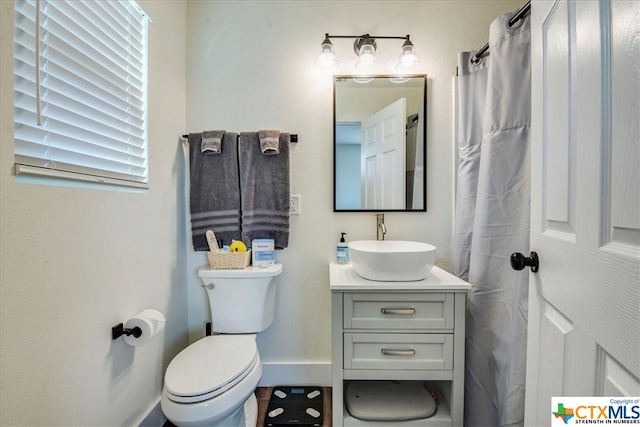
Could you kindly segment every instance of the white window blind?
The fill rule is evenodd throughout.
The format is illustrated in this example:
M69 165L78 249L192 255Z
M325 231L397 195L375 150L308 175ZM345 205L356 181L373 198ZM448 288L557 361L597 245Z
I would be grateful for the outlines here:
M147 187L147 68L148 18L135 2L127 0L111 1L15 0L14 68L15 152L16 174L32 174L143 187Z

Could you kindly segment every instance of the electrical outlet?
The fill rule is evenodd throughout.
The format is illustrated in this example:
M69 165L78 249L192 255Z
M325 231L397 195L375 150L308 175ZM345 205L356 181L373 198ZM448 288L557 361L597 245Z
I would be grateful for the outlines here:
M289 211L290 215L300 215L301 213L301 207L300 196L298 195L291 195L290 198L290 209Z

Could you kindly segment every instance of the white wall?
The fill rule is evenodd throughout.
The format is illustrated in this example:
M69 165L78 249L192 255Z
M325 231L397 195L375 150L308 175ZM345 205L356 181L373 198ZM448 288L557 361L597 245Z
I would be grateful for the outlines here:
M302 215L292 217L289 248L277 253L277 261L284 264L284 271L278 281L277 314L274 324L258 337L267 382L274 380L269 364L325 364L330 362L330 295L328 287L328 262L334 260L335 246L342 231L347 232L349 240L375 238L375 216L371 213L333 213L332 76L315 68L315 60L325 33L338 34L410 35L422 64L421 72L428 74L427 125L427 213L387 213L387 239L410 239L429 242L438 246L438 265L448 269L451 256L453 174L452 135L452 78L455 74L458 51L478 49L487 42L489 24L498 15L518 7L522 1L341 1L275 1L192 1L188 2L187 35L187 128L191 132L213 129L244 131L275 128L299 134L299 142L291 150L291 192L301 195ZM189 317L190 340L202 337L204 323L208 318L206 296L195 274L197 268L206 264L205 254L190 252L188 257ZM392 73L402 41L378 40L378 54L382 64L378 73ZM355 59L350 40L334 40L335 49L342 62L335 74L353 74ZM306 382L305 376L292 375L274 379L279 382Z
M186 288L184 282L185 235L181 226L186 220L182 211L184 161L178 155L178 136L185 130L185 40L186 6L182 1L139 2L154 21L150 26L149 95L150 191L134 193L16 183L12 174L13 160L13 1L1 1L0 106L0 198L1 244L0 285L1 375L0 424L28 426L43 425L136 425L158 401L165 368L173 356L187 344ZM145 347L134 348L110 338L112 326L145 308L157 308L167 317L165 332Z

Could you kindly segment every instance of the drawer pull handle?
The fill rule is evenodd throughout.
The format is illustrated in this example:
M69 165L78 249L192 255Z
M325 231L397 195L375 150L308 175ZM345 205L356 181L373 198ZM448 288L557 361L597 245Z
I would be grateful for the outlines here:
M415 308L381 308L381 310L382 314L399 315L411 315L415 314Z
M381 351L383 355L390 356L401 356L408 357L415 356L415 350L413 349L404 349L400 350L392 349L382 349Z

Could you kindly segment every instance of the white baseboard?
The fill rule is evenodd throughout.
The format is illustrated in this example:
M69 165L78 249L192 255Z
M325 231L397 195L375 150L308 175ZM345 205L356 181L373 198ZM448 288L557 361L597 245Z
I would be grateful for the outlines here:
M154 427L163 426L167 419L162 411L160 403L160 398L158 398L156 402L144 418L134 425L136 425L139 427Z
M263 371L259 386L265 387L269 386L288 385L304 385L331 386L332 378L332 366L331 362L263 362Z

